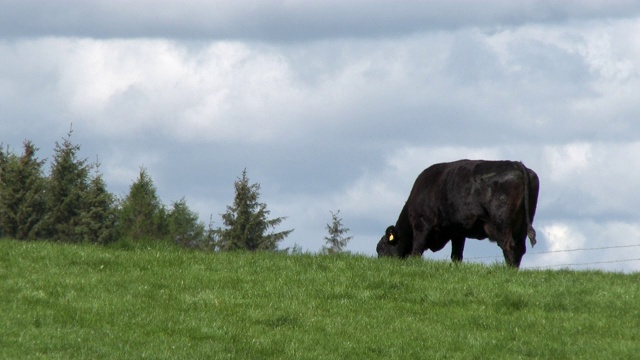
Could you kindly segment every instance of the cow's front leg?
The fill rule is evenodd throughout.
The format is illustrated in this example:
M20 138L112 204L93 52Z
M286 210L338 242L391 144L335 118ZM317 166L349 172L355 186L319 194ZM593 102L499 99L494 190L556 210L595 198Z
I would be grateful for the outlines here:
M502 248L505 260L508 266L515 268L519 268L522 258L526 251L525 244L524 246L525 239L520 240L522 241L516 242L511 236L511 232L507 231L502 241L498 241L499 246Z
M426 249L426 242L423 236L422 240L417 240L414 236L414 241L411 253L411 256L422 256L422 255Z
M451 257L452 261L457 262L461 262L463 259L463 254L465 243L465 238L463 237L453 237L451 240L452 246Z
M414 256L422 256L423 252L427 249L427 242L430 232L430 228L423 219L419 219L413 226L413 239L411 255Z

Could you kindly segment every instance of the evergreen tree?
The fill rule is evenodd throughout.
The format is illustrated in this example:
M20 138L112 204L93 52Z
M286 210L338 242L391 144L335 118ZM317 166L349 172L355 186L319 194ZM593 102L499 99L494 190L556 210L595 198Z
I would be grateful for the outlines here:
M83 201L86 207L82 213L80 220L79 233L84 241L101 244L106 244L115 240L116 236L116 202L114 196L107 191L106 184L98 170L99 168L99 162L94 165L96 170L89 182L87 191L85 192Z
M6 171L7 163L9 159L8 148L6 152L4 149L4 145L0 143L0 238L5 237L4 228L4 220L3 220L5 208L4 209L4 204L2 200L3 195L2 195L5 188L3 184L3 173Z
M87 208L85 204L85 194L88 188L88 179L91 166L87 164L87 159L78 159L79 146L71 143L70 138L73 131L71 129L61 144L56 142L48 187L48 209L46 219L46 224L49 236L60 241L77 242L82 240L79 231L82 211Z
M164 207L161 203L156 193L156 189L151 178L144 167L141 167L137 180L131 185L129 193L122 202L119 212L118 217L121 235L135 240L139 240L145 238L160 238L167 235L166 216L166 211Z
M171 238L178 244L182 246L191 248L200 246L205 237L205 227L203 223L199 222L198 214L190 210L184 198L174 203L172 208L169 212L168 217L168 232Z
M290 230L274 233L267 233L267 231L279 225L286 217L281 217L273 219L266 219L270 212L266 208L266 204L258 202L260 186L258 183L250 184L246 169L244 169L241 177L234 183L235 189L235 198L232 206L227 206L227 212L222 217L225 228L218 231L219 239L218 248L223 251L242 250L254 251L259 250L276 251L278 243L294 230Z
M345 227L342 223L342 219L338 216L340 211L339 210L335 213L331 211L332 219L332 223L325 226L330 236L324 238L327 245L323 246L322 252L330 254L343 252L343 251L347 244L353 237L344 237L343 235L347 233L350 229Z
M4 146L1 142L0 145L0 184L2 180L2 174L5 168L9 158L10 152L8 148L8 146L6 151L4 150Z
M18 184L18 174L19 162L18 157L7 148L5 152L4 147L0 147L0 236L15 238L17 231L17 226L16 214L19 203L16 188Z
M20 239L34 239L39 238L42 221L46 211L45 192L45 180L42 169L44 161L36 158L37 148L29 141L24 141L24 153L20 158L8 151L0 150L0 235Z

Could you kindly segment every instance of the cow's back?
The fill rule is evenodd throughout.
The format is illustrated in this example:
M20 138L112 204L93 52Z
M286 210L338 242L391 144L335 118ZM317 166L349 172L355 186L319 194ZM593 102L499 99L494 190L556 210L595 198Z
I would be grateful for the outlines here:
M426 218L429 224L440 227L473 227L476 221L495 216L502 217L498 212L517 206L506 206L508 201L519 201L523 200L525 175L522 170L522 166L519 162L506 161L460 160L449 163L441 163L433 165L424 170L417 178L407 202L409 219L412 222L419 218ZM531 198L537 198L537 186L535 193Z
M458 202L464 199L469 199L475 197L474 190L481 186L480 182L484 182L497 173L504 172L505 168L518 171L513 165L513 162L505 161L463 160L459 160L454 162L435 164L425 169L417 178L414 184L407 203L413 206L434 206L442 208L447 203L452 201Z

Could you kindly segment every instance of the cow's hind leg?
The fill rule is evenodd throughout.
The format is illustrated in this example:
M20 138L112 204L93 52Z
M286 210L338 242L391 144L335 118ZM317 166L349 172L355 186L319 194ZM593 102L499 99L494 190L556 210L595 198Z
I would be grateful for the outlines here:
M465 238L463 237L453 237L451 240L452 247L451 256L452 261L457 262L461 262L463 259L463 254L465 243Z

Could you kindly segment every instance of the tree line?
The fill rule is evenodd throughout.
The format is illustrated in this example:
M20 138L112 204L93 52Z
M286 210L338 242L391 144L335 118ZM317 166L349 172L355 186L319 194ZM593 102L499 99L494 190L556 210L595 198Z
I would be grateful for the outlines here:
M45 240L75 243L109 244L120 240L129 241L169 241L183 247L214 251L246 250L251 251L277 251L279 242L285 239L293 230L273 231L287 218L281 217L270 219L267 205L260 202L260 183L250 183L246 168L234 184L235 194L233 204L227 206L225 213L221 215L223 227L214 228L212 218L207 225L200 221L198 214L190 209L184 198L174 202L168 207L164 205L158 196L153 180L145 168L141 167L137 178L130 187L128 194L121 198L109 193L98 162L92 163L79 156L80 146L71 143L71 129L62 142L56 142L49 172L46 176L44 168L46 161L37 157L38 148L29 140L24 140L22 154L16 154L8 147L0 146L0 237L21 240ZM331 212L332 222L327 227L326 245L320 250L324 253L342 252L351 238L344 235L350 230L343 225L338 212ZM295 246L292 252L300 252L300 246Z

